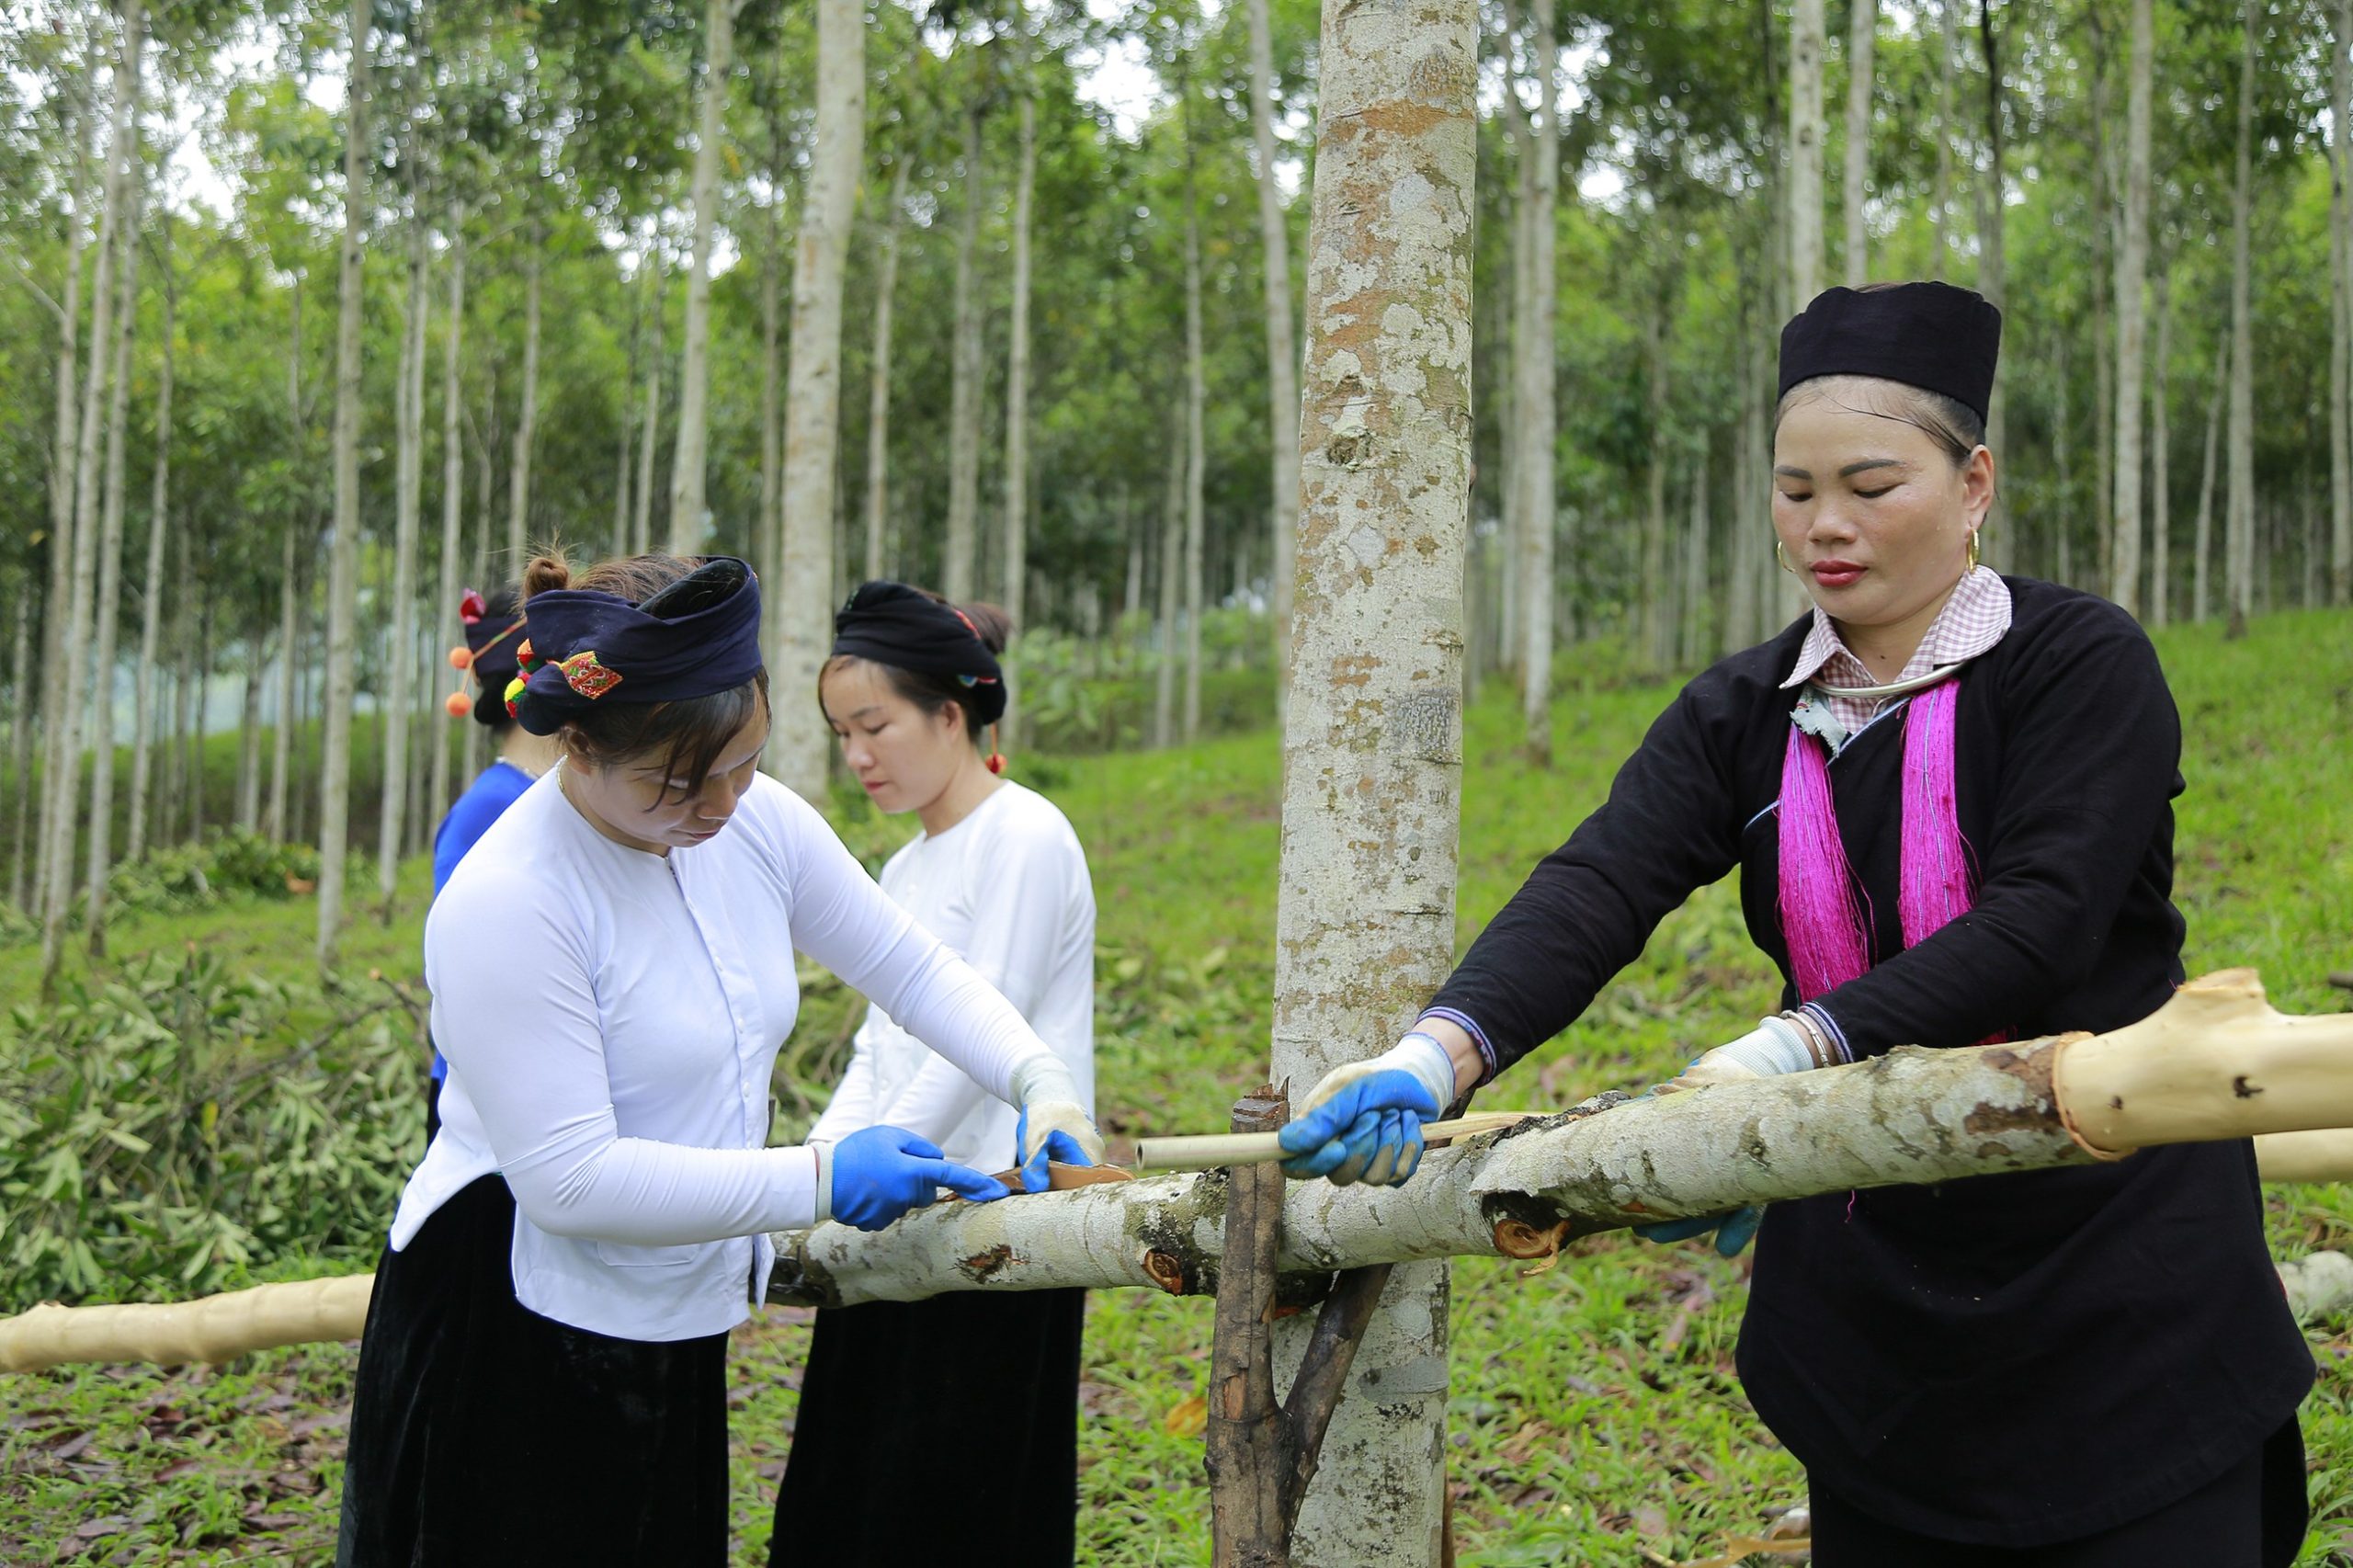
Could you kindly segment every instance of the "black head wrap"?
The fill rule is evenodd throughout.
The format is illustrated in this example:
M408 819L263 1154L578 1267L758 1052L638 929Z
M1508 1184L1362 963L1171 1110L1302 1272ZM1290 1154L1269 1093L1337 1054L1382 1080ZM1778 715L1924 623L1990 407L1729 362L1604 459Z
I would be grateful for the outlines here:
M855 656L911 672L951 677L972 692L976 718L981 725L994 724L1004 713L1008 698L1001 665L971 620L959 609L902 583L873 580L858 587L835 616L833 654Z
M1823 292L1786 325L1781 335L1778 396L1807 380L1834 375L1856 375L1893 381L1949 396L1985 419L1995 378L2002 327L1999 309L1973 291L1940 282L1920 281L1861 290L1836 287Z
M764 668L759 640L760 607L756 577L745 561L715 556L640 604L597 590L558 589L533 595L528 602L529 638L523 650L522 674L506 688L508 711L532 734L550 734L597 703L652 703L695 699L733 689L752 680Z
M447 705L453 718L470 714L478 723L494 728L510 721L505 701L505 688L517 672L517 652L526 636L526 619L518 607L519 591L511 584L493 591L488 597L471 588L463 593L459 608L464 643L450 653L452 666L472 672L480 685L470 700L463 689L451 695Z

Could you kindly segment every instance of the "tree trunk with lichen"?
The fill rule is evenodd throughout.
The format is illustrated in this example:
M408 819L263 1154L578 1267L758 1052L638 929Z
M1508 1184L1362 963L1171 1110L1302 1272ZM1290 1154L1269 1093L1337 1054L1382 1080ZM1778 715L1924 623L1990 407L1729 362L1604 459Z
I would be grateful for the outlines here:
M1478 18L1468 0L1387 0L1324 9L1318 139L1308 245L1301 515L1291 687L1287 713L1271 1078L1302 1093L1330 1067L1381 1051L1409 1023L1451 965L1461 767L1461 568L1468 517ZM1321 1472L1302 1503L1291 1559L1302 1565L1437 1562L1443 1531L1442 1450L1449 1283L1442 1262L1395 1269L1364 1335L1357 1368L1324 1438ZM1277 1380L1289 1382L1307 1348L1308 1324L1288 1319L1275 1329Z

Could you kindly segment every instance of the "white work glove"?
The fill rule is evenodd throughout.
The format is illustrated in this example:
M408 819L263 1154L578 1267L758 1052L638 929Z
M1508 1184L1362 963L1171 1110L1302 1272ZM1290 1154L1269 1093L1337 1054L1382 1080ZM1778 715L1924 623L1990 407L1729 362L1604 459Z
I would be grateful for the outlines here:
M1416 1168L1423 1151L1422 1121L1437 1119L1455 1096L1455 1069L1447 1050L1433 1035L1412 1030L1386 1053L1331 1070L1304 1099L1295 1119L1281 1131L1285 1174L1296 1177L1324 1176L1339 1186L1359 1181L1389 1186L1404 1182Z
M1655 1094L1667 1094L1712 1085L1761 1078L1813 1069L1818 1063L1801 1027L1779 1017L1761 1019L1756 1028L1737 1040L1702 1053L1669 1082L1656 1087Z
M1078 1085L1065 1063L1048 1052L1022 1062L1014 1071L1012 1087L1020 1114L1017 1128L1017 1153L1024 1191L1047 1191L1051 1182L1049 1162L1092 1166L1104 1157L1103 1139L1082 1105Z

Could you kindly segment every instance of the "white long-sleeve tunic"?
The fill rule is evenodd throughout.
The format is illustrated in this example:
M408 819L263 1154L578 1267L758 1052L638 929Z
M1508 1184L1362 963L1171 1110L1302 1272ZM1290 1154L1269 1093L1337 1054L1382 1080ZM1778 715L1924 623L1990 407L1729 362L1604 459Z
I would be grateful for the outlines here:
M798 1012L794 949L824 964L937 1046L991 1096L1007 1096L1016 1065L1046 1049L1011 1005L881 892L812 807L771 779L758 777L716 838L662 856L629 848L599 834L560 791L560 767L540 780L481 838L430 909L425 939L434 1037L450 1063L439 1132L403 1193L390 1243L402 1249L439 1205L481 1176L502 1172L517 1202L512 1257L514 1289L523 1306L576 1327L639 1340L676 1340L727 1331L763 1296L773 1256L765 1233L811 1224L818 1213L816 1158L807 1147L767 1147L772 1062Z
M880 876L881 888L1007 998L1071 1071L1091 1115L1094 1093L1093 1052L1095 902L1084 851L1064 814L1044 797L1007 780L943 834L919 835L892 855ZM810 1140L825 1142L877 1123L907 1128L937 1142L950 1160L995 1172L1015 1164L1017 1111L897 1021L902 1016L878 999L857 1034L851 1063Z

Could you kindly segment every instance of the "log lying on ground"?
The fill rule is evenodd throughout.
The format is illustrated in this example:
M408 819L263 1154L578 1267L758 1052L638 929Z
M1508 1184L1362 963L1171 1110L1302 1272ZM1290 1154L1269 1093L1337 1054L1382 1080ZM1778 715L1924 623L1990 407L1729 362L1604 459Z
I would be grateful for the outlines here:
M358 1339L364 1324L374 1276L358 1275L256 1287L180 1303L114 1305L70 1308L48 1302L0 1322L0 1371L23 1371L74 1361L220 1362L259 1349L302 1343Z
M1296 1273L1472 1254L1542 1257L1574 1235L1833 1190L1933 1182L2120 1157L2136 1147L2353 1124L2353 1014L2291 1019L2270 1009L2251 970L2193 981L2149 1019L2108 1034L1943 1051L1901 1050L1862 1063L1629 1104L1617 1095L1428 1154L1415 1180L1396 1189L1295 1183L1287 1196L1279 1267ZM1214 1290L1226 1177L1215 1173L1146 1179L1064 1195L935 1207L873 1235L834 1225L781 1234L771 1300L817 1305L919 1299L953 1290L1153 1286L1182 1294Z

